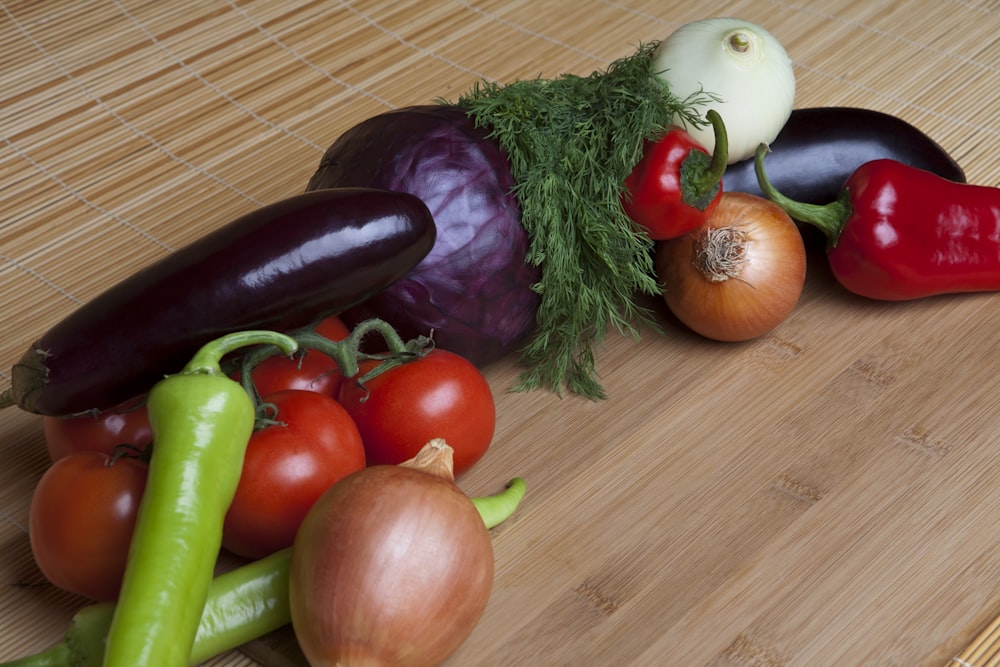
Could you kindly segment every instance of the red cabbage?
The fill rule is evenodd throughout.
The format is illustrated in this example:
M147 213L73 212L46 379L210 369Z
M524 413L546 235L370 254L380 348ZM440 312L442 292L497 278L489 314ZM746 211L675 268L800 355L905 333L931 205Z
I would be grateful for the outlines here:
M388 321L406 338L432 333L437 345L483 365L509 352L533 331L540 297L531 287L540 280L540 269L525 262L529 240L521 221L520 207L511 193L514 183L505 153L459 107L443 105L424 105L398 109L369 118L346 131L330 146L308 185L309 190L350 186L362 186L407 192L421 198L432 213L437 229L437 240L430 252L410 273L368 301L342 314L349 325L375 316Z

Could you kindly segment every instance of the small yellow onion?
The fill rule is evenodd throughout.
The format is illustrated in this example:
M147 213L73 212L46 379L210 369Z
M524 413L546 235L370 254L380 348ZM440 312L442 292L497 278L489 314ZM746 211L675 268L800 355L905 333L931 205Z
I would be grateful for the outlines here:
M792 219L776 204L759 196L738 192L725 192L716 210L701 227L683 236L657 244L655 266L667 305L680 321L694 331L708 338L730 342L748 340L766 334L787 318L797 304L803 290L806 270L806 253L801 234Z
M342 479L321 497L306 516L293 545L289 581L292 626L302 651L312 667L429 667L440 664L463 643L479 621L492 590L495 562L490 536L476 505L453 483L452 449L442 440L433 440L413 459L403 464L371 466Z

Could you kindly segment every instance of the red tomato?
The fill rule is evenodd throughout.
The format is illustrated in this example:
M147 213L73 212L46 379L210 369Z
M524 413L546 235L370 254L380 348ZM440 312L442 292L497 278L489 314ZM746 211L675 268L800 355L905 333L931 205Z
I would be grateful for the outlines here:
M69 417L56 417L46 416L43 421L46 445L50 458L55 461L69 454L80 451L96 451L111 455L117 445L131 445L143 450L151 441L152 435L145 403L138 398L97 414Z
M100 601L116 600L119 592L138 509L146 484L148 466L133 458L121 457L114 459L97 451L81 451L63 457L53 463L40 479L33 494L29 512L29 532L31 548L39 569L56 587Z
M288 389L306 390L325 394L335 398L339 391L343 378L337 363L330 357L314 350L309 350L303 355L271 357L258 364L251 374L258 393L262 396ZM316 332L333 341L343 340L351 333L339 317L333 316L324 319L314 327Z
M487 381L474 365L463 357L442 349L434 349L424 357L408 362L377 375L362 387L357 380L377 362L364 361L357 377L345 381L339 395L341 403L356 422L364 443L368 464L397 464L415 456L422 446L435 437L442 437L454 450L454 467L456 476L468 469L484 455L493 438L496 422L496 409L491 389Z
M301 390L286 390L265 396L263 400L277 407L276 424L255 431L249 441L240 482L224 523L223 546L235 554L249 558L259 558L291 545L302 519L321 494L339 479L365 467L364 449L357 427L337 401L327 395Z

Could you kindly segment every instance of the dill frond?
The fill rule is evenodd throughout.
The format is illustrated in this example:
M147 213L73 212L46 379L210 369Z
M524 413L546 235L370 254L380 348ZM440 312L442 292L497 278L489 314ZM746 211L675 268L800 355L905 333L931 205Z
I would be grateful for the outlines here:
M636 303L636 294L658 294L652 256L652 240L633 226L620 205L623 182L642 155L643 142L665 132L676 114L695 124L705 123L691 109L701 98L678 99L652 69L656 43L640 45L633 55L614 61L607 69L587 76L565 75L555 79L524 79L507 84L479 83L456 103L506 151L515 183L514 193L521 207L523 224L529 237L528 262L541 267L541 278L534 288L540 295L536 331L520 352L525 368L515 389L523 391L546 386L560 394L563 387L592 399L606 396L595 369L595 350L603 341L609 327L637 336L639 322L655 327L650 313Z

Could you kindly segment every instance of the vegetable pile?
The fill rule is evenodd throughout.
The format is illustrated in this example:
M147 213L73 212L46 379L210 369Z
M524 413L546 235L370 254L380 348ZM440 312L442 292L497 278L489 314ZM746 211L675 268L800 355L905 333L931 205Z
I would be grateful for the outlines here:
M662 321L640 299L655 294L681 323L706 339L748 341L779 327L799 302L808 275L804 231L817 228L826 238L829 264L842 286L863 297L890 301L1000 288L1000 189L966 183L962 169L935 141L901 119L862 108L793 109L794 79L785 49L762 27L734 19L710 19L688 25L591 75L476 85L456 101L409 107L373 117L345 131L327 150L305 192L247 214L116 285L43 334L18 361L0 403L42 415L51 466L37 483L30 510L30 543L38 567L54 585L98 602L77 614L63 644L9 665L188 665L291 622L312 665L434 665L452 653L477 624L491 593L495 563L488 529L511 516L525 490L519 477L497 496L470 500L454 482L485 456L494 439L497 406L482 367L515 350L524 367L515 390L545 388L601 399L595 356L609 328L638 336L640 324L661 330ZM251 562L213 579L220 549Z
M832 200L854 170L874 159L888 159L957 182L965 181L961 168L937 143L903 120L873 111L849 108L793 109L795 81L788 53L768 30L743 20L714 18L686 24L660 42L640 44L634 52L589 75L478 84L452 102L409 107L374 116L344 131L329 147L302 194L255 211L113 287L44 334L12 369L13 385L0 400L41 414L58 415L105 409L142 392L152 381L173 370L204 341L228 331L265 326L282 331L338 313L350 327L373 318L386 320L405 338L432 337L440 347L483 367L515 350L524 368L514 390L544 388L594 398L604 397L595 358L609 329L637 336L641 325L657 331L660 323L641 297L674 290L654 261L659 245L701 227L711 218L724 191L764 196L751 155L758 145L770 145L777 155L771 189L808 203Z
M637 231L620 206L621 184L641 156L642 141L656 137L676 115L696 126L705 122L689 110L702 96L679 100L654 72L654 45L643 45L635 53L588 77L565 75L554 80L522 80L506 85L480 84L452 105L397 110L365 121L344 133L328 150L308 188L358 186L399 189L427 200L439 230L435 247L415 270L367 303L357 317L378 317L391 322L407 335L433 333L440 344L482 364L510 350L531 334L521 353L525 369L518 387L524 389L543 387L594 397L604 396L594 370L594 350L609 326L634 332L635 321L652 319L633 299L636 293L656 294L648 236Z
M497 496L470 499L454 484L456 452L467 469L481 457L492 440L495 416L490 387L473 364L420 338L404 342L388 324L372 319L350 331L335 317L286 335L268 330L236 331L204 344L182 369L155 383L146 396L96 416L45 417L52 464L35 489L30 510L32 549L40 569L56 586L103 603L81 611L62 645L6 665L189 665L290 622L313 664L368 665L381 654L385 664L435 665L459 646L478 621L492 590L493 554L488 529L510 517L524 493L524 482L517 477ZM332 358L339 371L338 398L310 389L312 369L273 377L274 359L291 360L294 353ZM361 427L409 405L414 407L404 426L380 424L372 451L384 460L373 464ZM221 548L253 560L250 565L212 580ZM361 351L363 337L381 333L388 350L371 354ZM428 615L428 599L441 595L440 613ZM118 437L134 438L142 444L107 446ZM261 397L255 379L272 391ZM402 588L391 580L390 574L407 580ZM370 401L373 406L367 414L355 411ZM408 377L436 380L414 384ZM386 568L389 556L400 561Z

